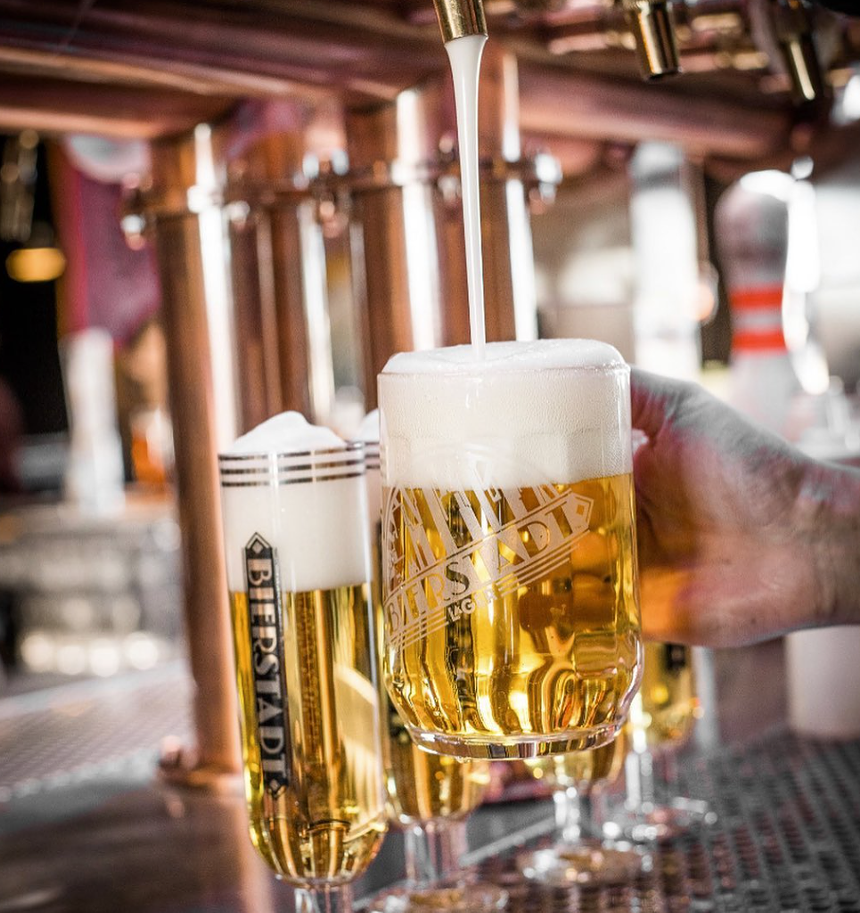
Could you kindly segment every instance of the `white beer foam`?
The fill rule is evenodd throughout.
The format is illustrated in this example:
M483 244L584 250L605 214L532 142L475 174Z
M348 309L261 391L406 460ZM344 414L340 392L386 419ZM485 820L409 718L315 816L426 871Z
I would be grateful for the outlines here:
M288 411L272 417L237 439L227 453L232 454L278 454L303 452L322 449L336 449L345 447L345 442L336 434L327 427L311 425L302 414L294 411Z
M490 343L482 360L476 362L470 345L397 355L390 359L379 378L384 485L462 489L572 482L632 472L630 429L629 368L613 346L590 340L541 340L533 342Z
M253 473L229 477L230 482L268 479L268 483L221 488L228 585L231 590L245 591L245 546L258 533L276 549L283 591L302 592L366 583L370 578L370 554L367 521L367 494L362 465L345 468L341 463L334 472L342 477L326 480L329 471L322 464L331 461L333 455L314 451L346 450L348 444L327 428L312 426L299 413L285 413L267 421L239 439L225 456L241 458L222 462L222 471L254 465ZM316 478L300 466L284 470L273 457L277 454L309 452L313 453L300 461L304 467L313 466ZM257 461L240 459L248 454L271 455L267 470ZM361 452L349 456L361 463Z
M371 534L375 535L376 526L380 522L382 497L381 492L381 478L378 458L368 462L366 469L366 481L368 497L368 515L371 525ZM374 448L378 454L379 438L379 410L373 410L365 416L358 428L357 439L367 445L369 449Z
M356 439L368 444L378 444L379 440L379 411L375 409L365 415L359 426Z

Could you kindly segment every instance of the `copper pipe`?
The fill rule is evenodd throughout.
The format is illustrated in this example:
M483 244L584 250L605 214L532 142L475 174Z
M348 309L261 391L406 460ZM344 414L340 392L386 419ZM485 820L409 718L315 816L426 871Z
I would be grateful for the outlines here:
M199 107L217 100L225 111L230 99L281 96L317 98L334 90L345 94L351 107L370 98L393 101L402 90L446 69L436 27L418 28L386 9L335 0L312 4L291 0L268 4L257 0L241 6L192 8L146 0L133 5L109 0L92 5L76 24L77 5L48 0L35 4L14 0L0 0L0 71L27 74L24 102L15 101L16 93L7 92L0 113L8 129L25 124L50 128L50 115L57 115L55 130L85 129L142 136L172 135L213 114ZM554 68L538 62L580 6L551 15L540 31L511 33L500 18L493 34L504 39L520 58L521 129L542 134L634 141L650 137L686 142L704 152L752 159L784 137L785 114L741 101L720 100L710 91L693 94L627 85L614 76L619 63L604 60L608 74L588 77L565 66ZM699 0L692 24L715 11L747 7L738 0ZM51 73L66 83L56 96L37 81ZM159 86L177 88L165 93L166 108L147 98ZM601 22L590 5L585 11L599 37ZM547 107L559 109L559 117L552 117Z
M524 183L520 177L506 166L522 159L520 135L519 78L517 59L501 45L490 42L484 52L479 93L479 129L482 158L496 164L485 172L482 182L482 243L484 267L487 337L492 340L531 339L537 336L537 310L531 228Z
M705 153L748 159L763 156L785 145L791 124L790 112L780 110L752 108L713 98L694 96L637 82L608 81L601 78L577 74L547 65L521 62L519 70L521 112L520 127L531 134L573 136L634 143L644 138L657 139L678 143L694 154Z
M205 153L212 152L205 130L152 145L152 182L148 213L154 227L155 247L162 289L162 318L166 340L171 410L175 442L177 491L184 564L184 615L190 665L196 688L194 703L196 746L164 764L163 773L176 781L210 787L227 782L241 769L228 602L222 536L217 450L235 435L232 403L224 402L223 383L230 380L233 365L226 363L222 346L213 343L212 328L228 319L229 300L213 284L209 263L203 258L208 235L202 222L217 204L205 195L214 188L203 169Z
M340 138L315 110L298 101L284 101L246 107L230 126L223 128L228 145L245 144L243 150L233 151L226 194L231 212L238 212L239 223L231 233L241 245L231 250L238 323L247 319L260 330L256 339L244 339L239 361L247 364L249 379L263 402L247 402L248 415L268 417L283 409L297 410L313 421L326 423L333 407L334 385L322 229L316 216L316 202L311 185L320 145ZM240 232L244 212L249 222ZM241 237L242 232L253 235L253 241Z
M443 130L446 94L440 81L433 81L400 94L396 103L348 112L346 122L347 144L351 168L355 273L361 277L360 297L366 409L376 405L376 376L394 352L439 346L443 338L443 307L441 298L434 183L430 178L438 164L438 142Z
M237 203L227 209L231 213L229 233L236 336L238 384L243 393L241 398L239 432L244 433L283 409L277 339L277 325L274 299L271 236L267 214L252 211L243 204Z

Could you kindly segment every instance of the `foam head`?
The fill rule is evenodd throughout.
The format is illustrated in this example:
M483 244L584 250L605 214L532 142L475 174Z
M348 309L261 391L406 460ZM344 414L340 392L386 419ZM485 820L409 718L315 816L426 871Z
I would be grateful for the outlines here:
M542 340L488 344L483 360L475 361L470 345L393 356L379 377L383 483L388 486L473 490L479 488L565 483L631 472L629 369L615 348L593 340Z
M229 450L229 454L284 454L345 447L344 441L328 428L311 425L299 412L289 411L272 417L237 439Z
M357 440L363 442L365 450L365 464L368 499L368 516L371 526L371 534L375 535L376 527L380 520L381 510L381 487L379 449L379 410L373 410L366 415L360 424L357 435Z
M287 412L266 421L236 441L229 451L219 457L228 582L231 591L246 590L245 548L256 534L276 549L282 589L295 593L364 583L369 580L369 550L363 445L346 443L329 429L311 425L299 413Z
M357 435L357 439L365 443L370 445L379 443L379 411L375 409L366 414L359 426Z

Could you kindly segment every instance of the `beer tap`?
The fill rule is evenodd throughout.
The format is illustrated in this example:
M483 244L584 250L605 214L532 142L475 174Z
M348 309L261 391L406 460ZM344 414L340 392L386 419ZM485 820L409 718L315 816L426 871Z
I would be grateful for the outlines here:
M791 84L791 90L796 103L811 102L823 96L825 88L823 75L813 38L812 9L804 0L770 0L770 10L773 29Z
M679 73L681 69L673 19L673 5L671 0L616 0L623 10L628 24L634 36L640 68L644 79L653 80Z
M433 0L443 37L443 42L447 43L455 39L471 35L487 35L487 29L482 0Z

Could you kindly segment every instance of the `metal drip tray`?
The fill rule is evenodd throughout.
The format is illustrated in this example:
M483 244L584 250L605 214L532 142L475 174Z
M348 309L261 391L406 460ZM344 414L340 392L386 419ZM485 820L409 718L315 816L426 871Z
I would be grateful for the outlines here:
M276 913L292 910L292 891L275 879L251 847L240 789L217 795L163 784L155 774L159 746L167 736L189 740L193 687L183 665L174 664L139 675L86 683L0 700L0 911L36 910L45 913ZM681 756L670 781L658 781L655 801L668 802L679 795L706 801L716 814L716 823L645 847L649 864L625 882L608 886L547 886L525 880L517 862L524 852L551 845L553 825L550 801L504 802L482 806L468 822L471 852L465 862L509 891L508 913L687 913L860 913L860 742L830 743L799 739L778 730L715 754L690 753ZM378 890L403 877L402 837L392 830L377 860L356 886L356 911Z
M493 856L479 863L483 875L506 885L511 894L510 913L541 911L715 911L722 913L826 913L853 913L860 910L860 742L834 743L807 741L779 732L709 758L691 757L680 765L677 782L661 784L656 799L668 801L677 794L706 800L717 816L717 823L672 839L660 839L649 848L650 868L624 883L611 886L580 886L550 888L524 881L519 872L516 848L499 844L489 849ZM546 837L532 845L549 846L552 838Z
M186 739L192 731L191 716L192 685L184 664L175 662L150 671L117 676L108 680L85 680L0 700L0 812L3 803L122 773L145 764L151 772L164 739Z

